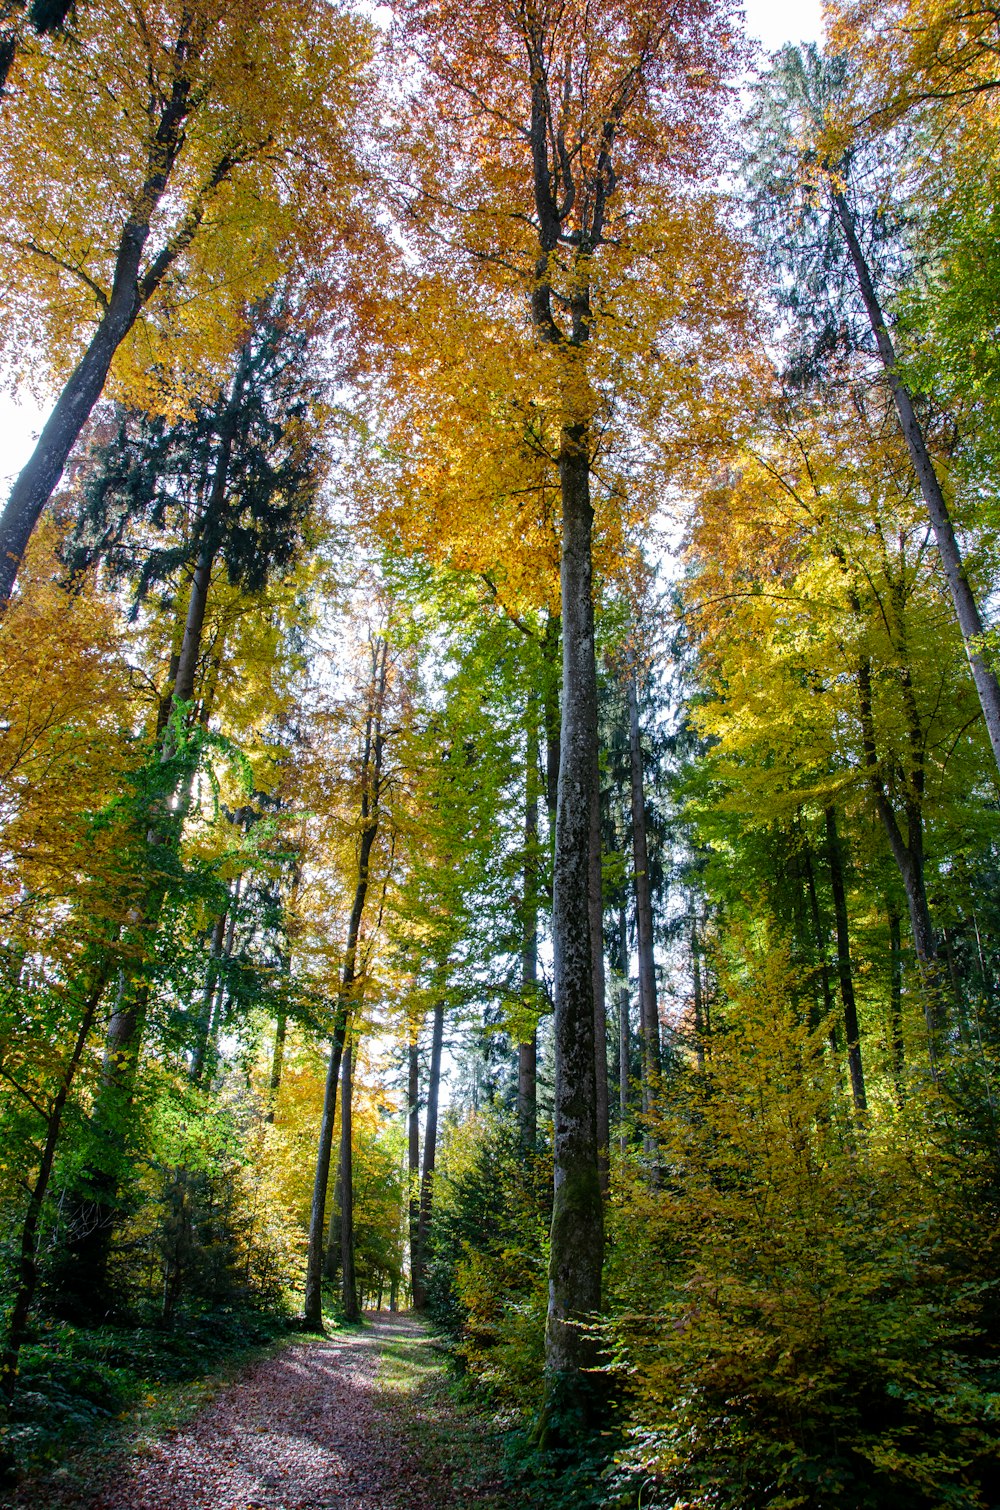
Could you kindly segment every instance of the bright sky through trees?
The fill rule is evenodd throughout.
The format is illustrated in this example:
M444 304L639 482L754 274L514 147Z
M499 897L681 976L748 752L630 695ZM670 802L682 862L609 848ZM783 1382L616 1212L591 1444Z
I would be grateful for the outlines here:
M746 0L746 30L767 49L773 50L787 41L819 41L823 32L820 0ZM6 390L0 390L0 496L5 497L16 475L30 456L48 408L39 406L23 393L15 396Z

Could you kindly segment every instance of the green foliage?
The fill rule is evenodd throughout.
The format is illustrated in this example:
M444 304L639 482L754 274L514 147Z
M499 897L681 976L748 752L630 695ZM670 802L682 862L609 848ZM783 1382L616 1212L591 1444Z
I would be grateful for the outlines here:
M451 1338L459 1361L497 1400L530 1413L538 1407L543 1358L548 1226L550 1206L549 1172L542 1158L524 1151L513 1124L489 1112L446 1129L441 1166L436 1180L428 1275L429 1311Z

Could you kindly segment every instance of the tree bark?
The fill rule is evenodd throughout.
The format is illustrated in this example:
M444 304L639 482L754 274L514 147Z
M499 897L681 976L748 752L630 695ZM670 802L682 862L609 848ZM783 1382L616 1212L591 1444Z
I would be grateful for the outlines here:
M596 1116L601 1190L606 1195L609 1183L609 1102L607 1048L607 1019L603 919L603 888L598 751L595 745L593 782L591 794L588 887L588 904L591 939L594 1018Z
M265 1121L270 1124L274 1124L277 1101L283 1074L284 1056L287 1033L287 1015L283 1010L279 1010L275 1019L275 1033L268 1087L268 1096Z
M604 1233L597 1136L593 977L589 905L591 795L597 737L596 688L591 552L592 512L589 490L589 451L586 427L577 423L564 431L560 456L562 508L561 588L563 649L563 692L554 871L553 929L555 992L554 1198L551 1231L546 1353L548 1374L562 1378L574 1395L583 1392L583 1371L593 1362L596 1346L580 1325L600 1309Z
M419 1041L417 1027L411 1024L408 1052L408 1220L410 1255L411 1295L423 1292L422 1256L420 1250L419 1217L420 1204L419 1191L420 1168L419 1089Z
M985 627L965 569L951 517L908 390L899 375L895 350L858 235L854 218L843 193L834 190L832 197L888 382L901 429L939 551L988 732L995 762L1000 770L1000 683L984 657L982 643Z
M418 1249L420 1256L420 1284L413 1283L413 1303L416 1310L423 1310L427 1303L426 1280L426 1260L433 1209L433 1192L436 1151L444 1020L444 1001L439 999L435 1004L432 1023L432 1040L429 1072L418 1227Z
M697 912L693 918L690 935L690 943L692 966L696 1061L699 1071L705 1070L705 1046L706 1028L703 996Z
M535 699L530 697L527 712L526 764L521 972L522 1001L525 1011L530 1012L532 1020L531 1028L518 1045L518 1122L521 1141L524 1149L534 1151L537 1137L537 1004L539 845L538 822L538 773L539 751Z
M902 966L901 921L899 910L894 900L890 899L887 904L887 916L890 939L890 1006L889 1023L890 1057L894 1081L898 1096L902 1089L905 1055L902 1015Z
M341 1129L340 1191L340 1225L343 1311L346 1322L355 1323L360 1319L356 1280L353 1203L353 1140L352 1117L353 1077L352 1071L353 1061L352 1045L349 1039L344 1046L342 1065Z
M834 808L828 805L825 809L825 822L827 853L834 907L837 947L838 972L844 1016L845 1035L854 1106L857 1113L866 1113L867 1105L860 1036L850 955L849 923L847 910L842 853Z

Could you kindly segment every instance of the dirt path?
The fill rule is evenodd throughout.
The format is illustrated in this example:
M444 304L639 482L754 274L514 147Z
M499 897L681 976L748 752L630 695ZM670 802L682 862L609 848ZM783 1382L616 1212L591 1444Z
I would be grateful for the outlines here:
M91 1502L91 1510L432 1510L499 1503L496 1471L484 1460L482 1422L477 1429L453 1407L444 1388L441 1366L425 1328L409 1317L371 1317L364 1329L297 1343L252 1367L180 1431L153 1445L144 1456L124 1465L114 1484Z

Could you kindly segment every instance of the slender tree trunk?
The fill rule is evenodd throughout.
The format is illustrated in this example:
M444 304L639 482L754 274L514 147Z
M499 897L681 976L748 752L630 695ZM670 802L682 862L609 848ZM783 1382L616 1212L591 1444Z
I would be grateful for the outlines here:
M220 963L223 955L227 921L232 901L228 897L226 904L216 920L213 928L201 1010L196 1022L196 1036L189 1068L189 1077L194 1084L200 1083L204 1069L214 1010Z
M87 349L65 385L30 458L16 480L0 520L0 615L5 611L30 537L62 474L71 451L104 388L114 356L140 313L182 251L189 245L204 214L204 206L185 221L143 274L141 266L154 215L163 197L184 139L184 123L190 109L190 82L181 75L176 77L170 98L163 105L156 130L148 146L146 178L119 240L111 292ZM184 19L176 53L178 59L191 50L191 17ZM218 164L216 184L222 181L232 165Z
M433 1192L437 1136L440 1081L443 1044L444 1012L444 1000L438 1000L435 1004L432 1023L432 1040L429 1072L418 1229L418 1249L420 1256L420 1277L419 1288L414 1282L413 1301L414 1309L421 1310L426 1306L426 1261L433 1208Z
M342 1180L341 1150L338 1154L337 1171L330 1211L323 1271L325 1279L333 1286L337 1284L341 1269L341 1260L342 1240L341 1236Z
M828 939L820 911L811 852L807 842L803 839L804 847L803 851L805 872L816 947L820 962L820 975L825 1021L832 1023L834 1006L827 955ZM835 1056L838 1051L836 1033L831 1025L830 1036L831 1049ZM818 1025L814 1021L810 1026L814 1028Z
M902 990L903 974L900 913L894 899L887 901L887 915L890 939L890 1008L889 1023L890 1057L894 1082L898 1095L902 1089L905 1055L902 1014Z
M559 670L559 654L562 631L561 616L551 614L546 621L542 645L544 673L543 690L543 714L546 759L545 776L545 799L550 828L550 842L554 836L558 799L558 785L561 745L561 724Z
M423 1294L423 1280L422 1257L420 1250L419 1217L420 1203L419 1190L420 1168L419 1091L419 1046L418 1031L415 1025L411 1025L408 1052L408 1215L411 1285L411 1295Z
M309 1222L303 1320L311 1327L322 1331L322 1283L327 1187L329 1182L338 1080L350 1013L356 991L358 944L368 886L371 854L379 826L384 738L382 723L387 679L387 644L377 639L372 645L372 697L367 720L361 779L361 822L355 894L350 915L342 976L328 1063Z
M353 1203L353 1133L352 1129L353 1061L352 1045L349 1039L344 1047L342 1069L340 1182L341 1188L340 1211L342 1280L342 1299L345 1320L352 1324L360 1319L356 1280Z
M845 1035L854 1106L857 1113L865 1113L867 1105L860 1036L850 955L849 923L847 909L842 853L834 808L828 805L825 809L825 823L828 861L834 906L837 946L838 971L844 1015Z
M17 1279L3 1351L0 1355L0 1407L8 1408L16 1389L20 1352L27 1335L28 1322L38 1283L37 1245L39 1224L53 1168L66 1105L82 1060L111 968L112 956L108 950L103 958L83 1008L75 1042L63 1070L58 1087L45 1115L45 1139L41 1150L38 1171L30 1191L20 1236Z
M871 793L904 885L921 983L931 1068L936 1073L938 1042L943 1023L940 971L924 881L922 813L915 795L911 794L904 805L907 830L905 839L881 776L875 741L870 664L862 660L857 673L862 741Z
M279 1010L275 1019L275 1033L270 1074L269 1079L267 1105L265 1116L265 1121L270 1124L274 1124L278 1096L282 1080L287 1031L287 1015L284 1010Z
M628 986L622 983L617 992L617 1007L619 1076L618 1084L619 1098L619 1148L624 1155L627 1148L627 1125L629 1110L629 1063L631 1047L631 1038L629 1016L630 1003Z
M590 815L597 728L591 541L593 514L589 493L589 445L585 425L568 425L561 443L562 548L561 577L563 656L563 694L554 873L553 929L555 993L554 1201L551 1227L546 1362L551 1379L561 1376L575 1397L584 1393L584 1371L594 1359L595 1344L579 1325L600 1309L604 1236L597 1135L593 981L589 908Z
M539 754L535 699L530 697L527 714L526 772L523 884L524 890L521 965L522 998L525 1010L531 1014L531 1027L518 1046L518 1119L521 1142L525 1149L534 1151L537 1134L537 1029L538 901L539 840L538 829L538 768Z
M293 867L288 895L283 907L285 939L285 946L281 954L281 969L282 985L287 986L291 973L293 939L296 933L296 908L303 875L306 825L304 820L301 827L299 852ZM278 1095L283 1074L287 1029L287 1014L283 1008L276 1013L274 1042L265 1122L274 1123Z
M690 935L690 943L692 966L696 1061L699 1070L703 1072L705 1065L705 1047L706 1029L702 987L702 982L697 913L693 918Z
M606 1194L609 1182L609 1106L607 1044L607 1021L603 921L603 890L598 751L595 746L593 781L590 812L588 899L591 940L594 1016L596 1113L601 1191Z
M648 1114L651 1109L654 1090L660 1071L660 1043L656 987L651 894L649 876L643 764L639 725L636 677L633 669L628 679L627 690L629 723L630 777L637 943L639 974L640 1031L642 1039L643 1111Z
M985 659L982 646L985 626L970 585L951 518L909 391L898 374L896 353L874 285L874 281L857 234L854 218L843 194L835 191L832 196L887 378L900 425L937 544L983 712L995 762L1000 770L1000 683Z

